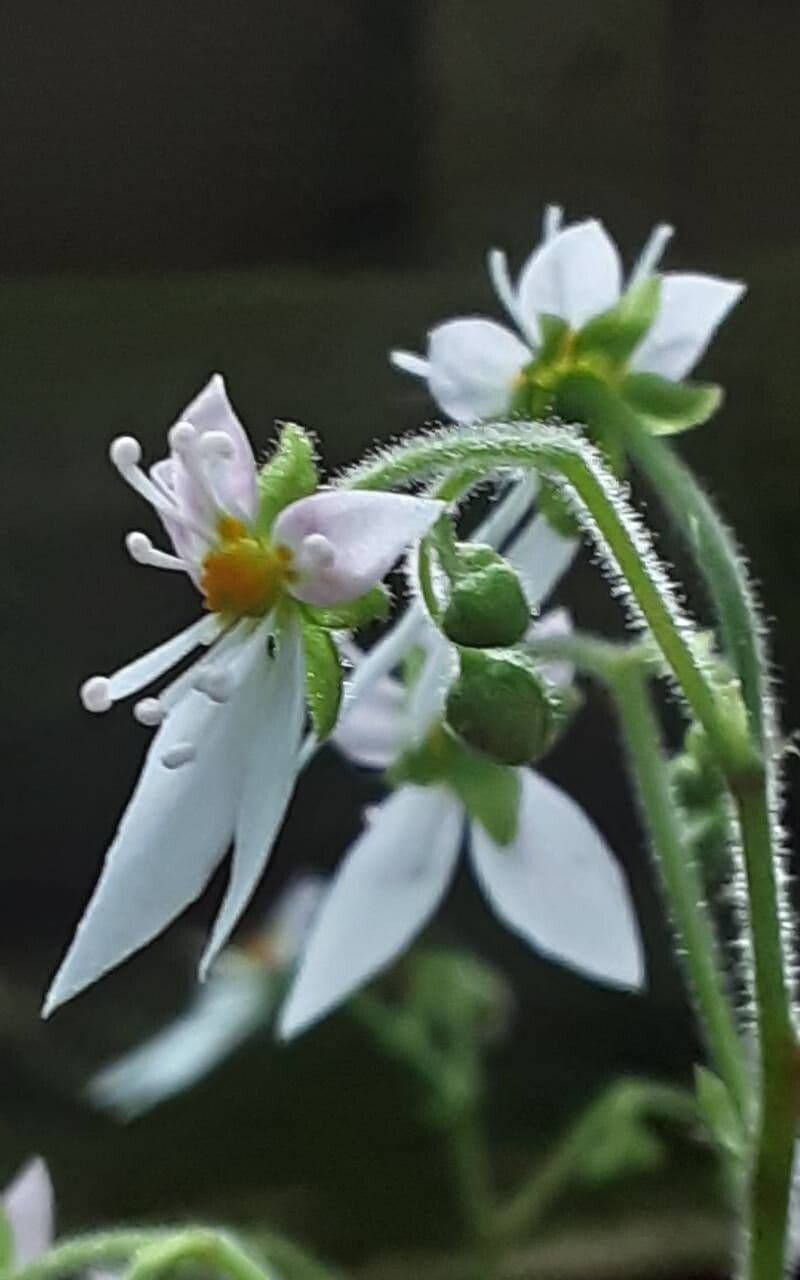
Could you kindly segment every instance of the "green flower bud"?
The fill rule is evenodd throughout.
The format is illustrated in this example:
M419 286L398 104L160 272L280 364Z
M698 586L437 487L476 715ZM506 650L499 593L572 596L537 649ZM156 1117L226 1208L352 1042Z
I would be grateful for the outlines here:
M458 544L455 549L458 567L451 575L450 595L442 620L442 630L454 643L468 647L490 648L511 645L524 636L530 621L530 609L518 577L510 564L491 548L472 544Z
M539 757L551 744L556 726L557 716L555 703L532 660L520 652L511 650L493 651L463 649L460 654L460 675L448 693L445 718L455 733L473 748L494 760L508 765L521 765Z

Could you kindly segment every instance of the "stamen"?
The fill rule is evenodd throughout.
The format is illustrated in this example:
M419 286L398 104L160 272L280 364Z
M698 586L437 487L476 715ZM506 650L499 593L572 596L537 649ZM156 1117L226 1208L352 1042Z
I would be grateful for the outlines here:
M508 267L507 257L504 251L495 248L489 251L487 262L490 278L498 298L514 322L519 325L519 320L516 291L512 283Z
M234 444L230 437L223 431L207 431L199 439L200 451L204 458L217 459L221 458L228 460L233 458L235 454Z
M90 712L98 714L107 712L113 704L110 685L110 680L104 676L97 675L87 679L80 687L80 699L85 709Z
M122 436L114 439L109 448L109 454L111 462L118 470L123 471L139 465L142 455L142 449L140 443L133 436Z
M563 207L556 205L548 205L545 210L543 218L542 238L546 243L555 237L561 229L563 218Z
M215 618L205 616L152 650L122 667L107 680L107 693L113 702L134 694L155 680L180 661L199 645L209 643L219 632L221 623ZM92 702L100 699L99 692L88 692ZM93 686L97 691L101 686Z
M199 669L193 683L193 687L198 691L204 694L214 703L222 704L228 701L235 687L235 677L231 667L222 667L212 666Z
M132 531L126 537L125 541L126 547L132 559L137 563L147 566L173 570L187 571L186 562L179 557L155 548L150 538L145 533L138 531Z
M297 568L300 572L312 573L330 568L335 561L336 555L334 546L326 536L320 533L313 533L303 538L298 552L295 559Z
M639 284L654 272L660 261L670 240L674 234L674 227L668 224L659 224L652 231L631 273L629 287Z
M176 769L194 761L196 754L196 748L191 742L179 742L164 752L161 758L162 764L168 769Z
M425 378L429 377L430 369L429 361L417 354L403 350L392 350L389 354L389 360L395 367L414 376Z
M182 525L207 540L208 533L189 518L165 492L139 468L139 463L142 455L141 446L133 437L118 437L112 443L109 450L110 459L125 481L160 513L167 518Z
M166 717L167 713L166 709L158 698L145 698L136 703L133 709L133 716L139 723L147 727L155 727L161 724Z

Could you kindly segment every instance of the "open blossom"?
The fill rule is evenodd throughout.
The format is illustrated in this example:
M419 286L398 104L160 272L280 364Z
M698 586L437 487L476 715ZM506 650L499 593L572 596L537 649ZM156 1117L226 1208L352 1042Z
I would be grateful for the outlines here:
M556 785L528 767L513 770L520 786L516 828L510 841L501 844L466 807L446 778L426 786L404 783L370 813L365 830L346 855L323 904L280 1017L280 1033L288 1038L320 1019L393 961L415 938L436 911L453 877L465 832L473 870L486 897L499 918L543 954L609 984L637 989L643 981L643 959L639 935L623 873L602 835L578 805ZM371 693L345 710L334 738L349 758L368 767L385 770L424 741L433 742L441 724L446 688L453 674L454 649L430 626L425 635L426 662L410 690L388 675L374 684ZM552 582L539 578L540 568L527 554L539 542L527 529L508 554L531 594L545 594ZM557 632L568 626L568 616L558 610L539 623L539 631ZM572 673L565 663L554 663L542 673L554 684L568 683Z
M0 1194L0 1208L10 1230L12 1251L8 1266L9 1271L16 1270L32 1262L47 1251L53 1241L55 1212L53 1187L46 1163L39 1157L34 1157L25 1164L12 1181Z
M306 875L295 881L280 896L261 929L221 952L207 983L194 990L189 1007L155 1035L100 1070L89 1083L87 1094L94 1104L129 1120L193 1086L271 1021L288 973L292 970L303 947L323 896L326 885L320 877Z
M443 322L429 331L426 357L400 350L390 353L394 365L427 381L431 394L443 411L457 422L471 422L511 413L525 378L538 379L535 365L544 341L543 317L559 319L565 327L557 364L567 368L576 335L589 321L617 306L626 286L618 250L600 222L592 219L560 229L560 210L550 209L546 218L544 239L527 260L515 285L510 276L505 254L496 248L489 253L489 271L499 299L512 321L513 329L481 316ZM698 362L720 324L744 292L743 284L697 273L661 273L659 305L655 318L633 353L628 366L632 372L655 374L674 383L682 380ZM673 230L663 224L655 229L628 282L629 289L653 274Z
M174 553L156 549L143 532L127 536L128 552L140 563L188 574L204 598L205 614L185 630L110 676L94 676L84 683L80 696L89 711L104 712L115 702L138 694L199 648L202 655L159 693L136 702L133 715L156 731L137 786L108 853L97 888L46 1000L46 1014L160 933L202 891L232 842L233 855L229 885L200 968L204 972L226 941L257 885L289 802L296 777L297 753L305 721L304 655L298 603L323 606L352 603L380 581L409 544L424 534L441 512L441 502L402 495L332 490L311 493L266 516L260 502L259 476L249 441L227 398L222 378L215 376L169 431L170 455L145 473L137 440L122 436L111 444L111 459L122 476L157 512L173 544Z

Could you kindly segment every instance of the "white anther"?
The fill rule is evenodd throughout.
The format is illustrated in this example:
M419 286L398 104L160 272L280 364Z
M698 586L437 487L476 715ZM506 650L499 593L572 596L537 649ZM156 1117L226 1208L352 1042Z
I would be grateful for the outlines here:
M161 758L162 764L169 769L176 769L193 761L196 754L196 748L191 742L180 742L165 751Z
M194 688L208 697L211 701L221 704L229 699L235 684L233 673L229 668L219 667L208 667L199 671L194 681Z
M178 453L182 453L192 449L197 439L197 432L190 422L181 421L175 424L168 433L168 440L171 448Z
M546 242L550 241L560 232L563 220L563 207L556 205L548 205L545 210L543 220L542 239Z
M145 533L138 531L132 531L126 535L125 544L128 552L132 559L138 563L145 565L150 563L150 554L153 549L152 541Z
M109 711L113 701L110 690L110 680L104 676L97 675L85 680L80 689L80 699L85 709L93 713L103 713Z
M204 458L216 459L221 458L229 459L233 457L235 452L233 441L224 431L209 431L200 436L199 447Z
M305 536L302 540L297 558L298 566L303 572L314 572L330 568L335 559L335 548L328 538L319 532Z
M654 273L674 232L674 228L668 224L659 224L652 231L632 271L629 283L629 287L640 283Z
M141 700L133 706L133 716L139 723L147 727L155 727L161 724L168 713L158 698L149 697Z
M142 449L138 440L131 436L121 436L114 439L109 448L109 455L112 463L119 471L124 471L139 465L142 455Z

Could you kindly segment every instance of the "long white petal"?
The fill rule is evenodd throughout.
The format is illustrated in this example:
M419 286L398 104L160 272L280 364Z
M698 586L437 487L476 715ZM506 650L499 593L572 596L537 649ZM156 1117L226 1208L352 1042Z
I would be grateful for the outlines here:
M639 933L624 875L606 842L580 807L557 786L528 769L521 771L522 790L517 836L507 848L496 845L478 823L472 824L469 838L475 872L492 906L502 920L544 954L591 977L613 985L640 989L644 979L644 963Z
M97 887L43 1006L45 1016L155 937L201 893L226 850L233 833L243 769L251 748L242 731L249 727L253 690L253 672L267 661L266 642L259 648L257 635L242 646L242 652L232 660L249 664L250 670L238 670L239 685L228 702L217 706L202 693L191 689L171 711L153 739L142 773L107 855ZM177 768L167 768L163 758L188 743L194 747L195 759Z
M229 884L209 942L201 961L200 974L202 978L232 932L262 876L294 790L297 774L297 758L305 717L304 659L299 627L292 619L281 632L276 656L269 670L258 671L251 683L248 709L243 729L247 744L243 781L236 814L234 847Z
M571 565L580 545L579 539L572 537L566 538L553 529L546 517L538 516L524 528L511 544L506 554L510 562L520 575L528 600L533 607L538 608L554 589Z
M290 589L297 598L308 603L324 606L352 601L379 583L409 545L425 534L444 509L444 504L437 500L394 493L331 489L296 501L281 512L272 528L275 544L287 546L294 555L298 574ZM321 541L324 558L304 569L306 548L316 551Z
M423 928L442 899L453 872L462 836L463 810L444 789L403 786L380 806L374 818L347 854L336 875L312 933L279 1020L279 1032L284 1039L293 1036L333 1009L394 960Z
M212 977L207 985L199 988L189 1009L150 1039L102 1069L88 1082L87 1095L96 1106L114 1111L129 1119L139 1115L188 1088L206 1075L268 1019L277 991L269 983L264 972L243 963Z
M509 330L496 322L480 318L463 318L443 323L430 331L428 355L430 365L429 384L431 393L445 413L457 422L471 422L505 413L509 410L516 378L533 357L529 348Z
M356 763L368 768L385 769L396 759L404 745L405 709L406 695L401 683L390 676L382 676L371 688L368 695L345 703L333 736L333 741L345 755Z
M518 288L518 308L529 332L536 332L537 317L544 314L560 317L573 329L581 328L591 317L612 307L619 299L622 282L622 267L616 247L601 224L594 219L568 227L548 240L531 255L521 273Z
M13 1251L11 1271L16 1270L32 1262L46 1251L52 1243L54 1232L55 1208L53 1188L46 1162L40 1157L35 1157L27 1163L3 1192L0 1201L11 1230Z
M653 325L634 355L630 365L636 370L655 373L672 380L680 380L693 368L705 351L718 327L745 292L745 284L700 274L665 273L661 278L661 292L659 310Z

